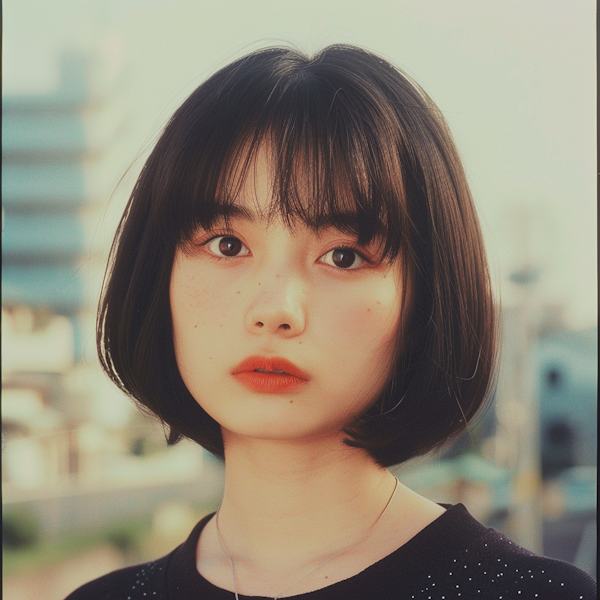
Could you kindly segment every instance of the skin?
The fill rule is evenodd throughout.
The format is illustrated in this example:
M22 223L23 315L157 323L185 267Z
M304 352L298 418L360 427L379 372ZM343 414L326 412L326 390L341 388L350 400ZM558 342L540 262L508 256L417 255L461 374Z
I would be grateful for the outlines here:
M211 231L198 231L191 243L176 253L170 288L175 350L182 378L195 399L221 425L225 448L226 486L218 522L229 553L234 561L240 594L275 596L329 557L360 540L378 518L391 495L395 482L390 473L378 466L364 450L344 446L342 428L374 401L386 382L394 356L396 334L401 318L401 277L394 265L378 263L373 248L359 248L350 268L340 268L333 259L336 247L356 247L354 238L333 228L317 233L297 223L292 230L279 220L267 221L263 216L271 196L267 154L261 153L238 202L249 214L231 219L227 232L219 222ZM283 597L318 589L354 575L399 547L443 512L442 508L400 486L385 516L367 539L291 588ZM289 393L266 394L247 389L231 373L242 360L256 355L287 358L308 375L308 383ZM233 591L230 565L219 544L214 517L203 531L198 544L197 562L199 572L215 585ZM220 243L224 235L233 236L243 244L234 256L223 256Z

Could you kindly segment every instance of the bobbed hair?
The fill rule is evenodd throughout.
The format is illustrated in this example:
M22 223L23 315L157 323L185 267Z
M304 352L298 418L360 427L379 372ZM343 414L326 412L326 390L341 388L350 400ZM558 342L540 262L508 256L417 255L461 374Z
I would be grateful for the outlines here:
M345 444L366 449L379 465L392 466L437 448L462 432L488 397L495 370L496 322L486 257L478 220L461 162L442 114L425 92L403 72L374 54L353 46L333 45L310 57L288 47L259 50L226 66L197 88L169 120L138 178L113 243L98 314L97 343L102 366L112 380L144 410L157 416L165 425L169 444L187 436L221 458L224 454L220 425L199 406L182 381L175 358L168 287L175 253L201 227L207 229L219 218L231 216L247 173L261 147L267 147L273 178L271 213L291 226L299 221L316 230L331 225L356 235L359 244L378 240L382 259L398 263L408 280L402 301L409 309L399 331L393 368L387 386L366 412L347 424Z

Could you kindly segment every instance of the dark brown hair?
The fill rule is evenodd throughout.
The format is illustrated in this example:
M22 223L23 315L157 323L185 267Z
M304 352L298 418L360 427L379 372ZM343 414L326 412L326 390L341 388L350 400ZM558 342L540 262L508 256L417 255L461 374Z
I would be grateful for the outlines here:
M329 224L356 234L360 244L380 239L382 258L400 262L408 279L410 315L400 331L396 363L386 388L373 405L346 428L347 444L366 449L381 466L394 465L432 450L460 433L486 400L493 378L496 352L494 308L482 236L463 168L446 124L438 108L419 86L387 61L360 48L338 45L326 48L311 58L286 47L257 51L225 67L199 86L170 119L140 174L114 240L98 317L97 343L102 366L114 382L144 409L158 416L167 427L169 444L187 436L218 456L224 456L220 425L200 407L183 383L175 360L169 299L169 286L174 255L199 226L209 228L216 218L232 211L247 171L261 145L269 147L275 179L271 211L292 226L298 219L315 229Z

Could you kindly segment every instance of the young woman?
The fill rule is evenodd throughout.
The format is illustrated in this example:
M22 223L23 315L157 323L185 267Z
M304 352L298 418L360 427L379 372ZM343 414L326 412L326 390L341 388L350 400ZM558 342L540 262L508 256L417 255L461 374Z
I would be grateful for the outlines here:
M116 384L168 427L170 444L186 436L225 460L225 493L218 512L200 521L186 542L164 558L107 575L75 591L69 599L216 599L300 597L307 600L359 599L544 598L592 599L596 591L592 578L568 564L533 555L473 519L463 506L439 506L400 484L386 468L435 449L462 432L486 399L495 368L496 344L494 308L479 225L461 164L444 120L428 96L403 73L379 57L352 46L331 46L311 58L289 49L274 48L256 52L222 69L196 90L171 118L140 176L116 236L99 315L98 342L102 365Z

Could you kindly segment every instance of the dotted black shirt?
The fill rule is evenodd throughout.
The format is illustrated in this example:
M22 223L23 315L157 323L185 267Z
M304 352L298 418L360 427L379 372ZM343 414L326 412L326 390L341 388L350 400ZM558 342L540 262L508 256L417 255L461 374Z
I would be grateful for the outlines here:
M452 507L400 548L355 576L316 591L291 597L300 600L576 600L592 600L596 598L596 583L588 574L565 562L535 555L517 545L495 530L484 527L471 516L462 504ZM67 600L234 600L234 594L212 585L198 573L195 564L196 545L202 528L212 515L208 515L198 523L185 543L166 556L155 561L113 572L83 586L68 596Z

